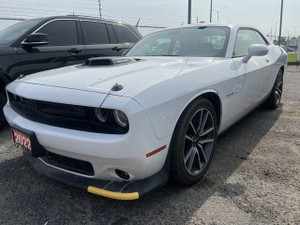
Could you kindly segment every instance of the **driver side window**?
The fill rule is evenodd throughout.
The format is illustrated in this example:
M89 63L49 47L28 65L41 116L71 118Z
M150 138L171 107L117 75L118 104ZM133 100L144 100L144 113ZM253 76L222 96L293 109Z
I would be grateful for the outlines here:
M234 51L233 55L236 56L243 56L248 54L248 49L250 45L255 44L262 44L266 45L267 43L257 31L249 29L240 29L237 34L236 40L235 43Z
M44 33L48 35L49 37L50 42L47 46L65 46L78 45L78 39L76 21L70 20L57 20L59 21L54 21L47 24L37 31L37 33Z

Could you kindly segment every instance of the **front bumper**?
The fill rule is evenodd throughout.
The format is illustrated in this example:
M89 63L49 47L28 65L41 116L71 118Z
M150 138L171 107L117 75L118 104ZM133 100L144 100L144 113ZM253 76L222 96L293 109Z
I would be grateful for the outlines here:
M121 200L133 200L138 199L142 196L146 194L159 188L167 183L169 175L169 170L168 161L162 169L157 173L145 179L132 181L125 181L121 182L113 181L107 181L97 180L85 177L82 177L59 170L45 165L40 158L34 157L25 153L26 158L30 163L39 173L59 182L67 184L87 191L94 194L114 199Z
M165 184L168 180L169 169L166 166L170 137L160 140L156 137L150 122L144 113L136 114L136 120L131 123L131 131L124 135L103 134L80 131L49 126L31 121L19 115L7 104L4 108L4 113L10 125L27 134L34 134L38 146L44 149L48 152L71 158L85 161L92 164L94 171L94 175L88 175L74 172L56 166L50 165L43 160L43 157L34 157L30 155L25 156L37 171L55 180L81 188L95 194L116 199L125 199L123 200L135 199ZM125 180L115 174L115 169L126 171L130 176L130 180ZM148 157L149 152L162 147L160 146L165 146L164 150Z
M115 174L115 169L126 171L130 176L130 180L137 180L144 179L158 172L164 165L167 156L170 137L161 140L156 137L150 122L146 115L136 115L136 121L131 123L133 128L126 135L103 134L80 131L55 127L34 122L22 117L13 111L9 105L4 106L4 113L9 123L12 127L17 127L22 130L33 131L39 144L49 152L63 156L88 162L92 164L94 171L94 175L74 174L81 176L102 180L119 181L124 181L120 177ZM150 157L145 156L149 153L165 145L167 148ZM63 170L60 167L55 169Z

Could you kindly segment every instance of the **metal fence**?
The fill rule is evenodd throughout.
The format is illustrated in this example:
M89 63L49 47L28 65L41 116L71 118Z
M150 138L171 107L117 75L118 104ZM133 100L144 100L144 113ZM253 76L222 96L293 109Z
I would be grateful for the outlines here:
M14 18L0 17L0 31L12 25L25 20L26 19L20 18Z

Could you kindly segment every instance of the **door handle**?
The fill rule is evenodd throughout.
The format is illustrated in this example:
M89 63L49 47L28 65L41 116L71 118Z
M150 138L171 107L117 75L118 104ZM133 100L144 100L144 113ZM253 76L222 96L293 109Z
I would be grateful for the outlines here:
M77 54L83 51L81 50L83 49L72 48L66 51L70 52L68 53L72 53Z
M123 49L116 46L112 48L112 50L117 51L119 51Z
M267 58L265 58L265 62L266 60L267 64L270 60Z

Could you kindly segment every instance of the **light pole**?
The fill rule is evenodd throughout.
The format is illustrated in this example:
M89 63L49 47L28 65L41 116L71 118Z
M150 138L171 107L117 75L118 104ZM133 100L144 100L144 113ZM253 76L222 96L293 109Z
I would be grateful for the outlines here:
M216 13L217 11L217 22L219 22L219 13L224 9L226 9L226 7L224 7L219 10L211 9L214 10Z
M102 18L102 13L101 0L98 0L98 4L99 14L100 18Z
M277 38L277 35L278 23L279 22L275 21L275 35L274 39L276 42ZM278 43L278 42L277 41L277 43Z
M211 0L210 7L210 22L212 22L212 10L213 4L213 0Z
M188 24L191 24L191 14L192 0L188 0Z
M279 35L278 40L279 38L278 43L279 47L281 44L281 37L282 25L282 21L283 7L283 0L281 0L281 7L280 20Z

